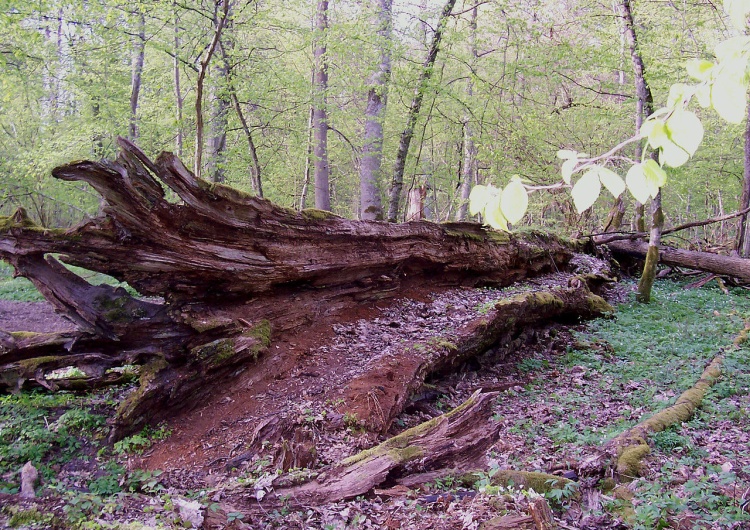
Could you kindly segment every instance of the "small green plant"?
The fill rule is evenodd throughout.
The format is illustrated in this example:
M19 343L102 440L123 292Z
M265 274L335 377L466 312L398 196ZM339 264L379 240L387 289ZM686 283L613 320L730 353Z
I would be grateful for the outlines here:
M550 484L551 488L544 496L552 503L553 507L562 508L566 508L567 502L576 495L578 491L578 484L574 482L569 482L560 488L557 487L557 481L551 480L546 483Z
M545 359L524 358L518 363L517 367L522 373L526 373L535 372L549 367L549 362Z

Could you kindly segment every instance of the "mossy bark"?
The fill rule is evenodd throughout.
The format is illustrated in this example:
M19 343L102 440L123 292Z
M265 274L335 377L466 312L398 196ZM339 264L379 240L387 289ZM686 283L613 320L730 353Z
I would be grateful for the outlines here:
M460 472L484 467L486 452L497 439L500 424L492 420L492 404L499 393L482 393L478 390L465 402L453 410L408 430L372 448L359 453L314 474L289 480L285 474L274 480L274 490L266 496L261 505L254 499L248 502L246 494L239 490L227 493L227 502L233 506L253 511L264 510L278 506L290 507L327 504L363 495L374 488L388 482L397 480L400 475L430 471L449 467Z
M652 213L652 222L649 240L649 244L643 271L638 286L638 293L636 297L637 301L643 303L649 303L651 298L651 292L656 276L660 256L659 251L659 247L661 243L661 233L663 228L664 220L661 203L661 191L659 191L652 201L651 209Z
M671 426L689 420L702 401L707 391L714 385L721 375L722 356L716 356L705 369L700 378L692 387L681 394L675 403L629 429L607 443L604 453L615 456L614 467L620 481L629 481L640 475L642 459L651 452L647 441L650 434L660 432Z

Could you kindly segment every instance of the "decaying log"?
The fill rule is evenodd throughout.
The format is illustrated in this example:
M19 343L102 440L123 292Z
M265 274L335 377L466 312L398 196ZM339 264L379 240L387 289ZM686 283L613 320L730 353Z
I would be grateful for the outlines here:
M482 393L478 390L463 404L449 412L406 431L370 449L361 452L337 464L314 473L292 474L282 475L272 482L272 490L263 499L262 510L278 505L293 506L318 505L352 498L366 493L379 486L394 482L402 475L450 468L463 471L483 467L487 450L496 442L500 424L492 420L492 403L499 393ZM229 504L251 510L258 510L257 494L253 493L230 494Z
M0 220L0 257L14 266L17 274L28 277L51 303L78 326L78 331L54 334L0 333L0 390L36 385L48 388L88 388L121 380L137 370L140 386L119 409L111 439L129 434L146 422L169 418L176 410L193 407L212 390L216 381L224 382L268 353L271 341L286 333L312 325L319 317L340 313L363 303L397 297L408 282L428 282L435 287L492 285L504 286L526 278L565 269L578 246L537 231L514 235L490 231L471 223L437 224L423 221L401 224L354 221L316 210L297 212L227 187L197 179L173 154L163 153L153 162L131 143L120 138L120 154L115 162L77 162L52 170L57 179L89 183L103 198L102 214L69 230L37 227L22 210ZM132 296L123 289L91 285L64 267L63 262L110 275L131 285L141 296ZM419 380L427 371L459 362L444 351L433 364L417 363L409 367L411 379ZM374 427L386 426L409 392L379 401L390 410ZM539 312L542 319L563 313L555 300Z
M676 266L699 270L721 275L734 277L744 281L750 281L750 260L735 256L726 256L714 253L683 250L659 246L660 263L671 266ZM648 246L645 242L621 240L608 242L607 245L616 257L619 255L644 259L647 252Z

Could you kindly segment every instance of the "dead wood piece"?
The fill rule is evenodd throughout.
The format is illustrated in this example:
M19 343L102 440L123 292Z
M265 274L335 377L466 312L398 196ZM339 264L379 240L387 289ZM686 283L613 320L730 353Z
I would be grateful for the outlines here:
M606 465L606 457L612 458L616 476L620 481L627 482L640 475L642 459L651 452L647 441L650 434L660 432L671 426L688 420L700 404L707 391L716 383L721 374L721 365L723 358L719 355L713 359L705 369L695 385L681 394L673 406L668 407L617 436L606 444L600 456L593 459L584 466L589 468Z
M537 530L555 530L558 526L555 521L550 507L545 498L540 496L535 496L530 499L529 506L529 512L533 519L536 529Z
M20 473L21 477L21 489L20 496L23 498L35 498L36 494L34 488L36 482L39 476L37 469L28 461L22 468Z
M584 281L568 288L566 280L565 285L545 290L524 293L499 301L492 310L467 327L457 330L452 336L426 342L418 348L408 344L394 355L380 358L361 376L354 378L342 391L342 397L346 405L346 412L355 416L371 431L386 432L394 419L409 403L409 397L417 392L428 375L448 372L455 369L468 359L484 352L495 345L498 354L503 356L517 348L521 333L539 324L567 318L593 318L613 311L612 307L600 297L591 293Z
M689 251L661 246L659 250L660 263L667 265L695 269L715 274L734 277L746 281L750 281L750 260L734 256L728 256L706 252ZM647 253L648 245L642 242L634 241L612 241L607 244L615 256L622 255L644 259Z
M519 515L507 515L505 516L498 516L486 521L479 526L480 530L523 530L533 528L534 524L534 520L531 516Z
M491 475L490 480L493 485L505 488L513 487L525 490L531 490L541 494L547 493L554 489L562 489L574 481L561 476L540 472L517 470L497 470ZM482 476L486 475L486 473L479 471L461 474L460 481L467 485L475 485Z
M410 429L370 449L363 451L324 470L311 479L304 479L301 484L289 486L278 486L289 481L289 477L283 476L276 480L274 491L263 499L262 509L282 504L295 506L325 504L356 497L409 473L422 473L438 468L445 468L448 463L460 470L482 467L487 451L496 441L500 426L491 420L493 402L498 394L476 392L464 403L452 411ZM250 501L247 509L258 509L257 502ZM240 496L237 500L230 496L230 502L237 503L244 497Z
M700 279L684 286L684 289L698 289L702 287L708 283L718 275L711 273Z

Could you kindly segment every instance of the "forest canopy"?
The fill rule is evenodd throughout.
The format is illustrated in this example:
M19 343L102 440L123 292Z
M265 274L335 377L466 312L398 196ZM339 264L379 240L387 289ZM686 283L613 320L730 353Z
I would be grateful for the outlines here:
M4 1L0 21L4 39L0 47L0 191L0 213L7 215L20 205L44 226L70 225L96 212L99 200L85 187L62 186L49 178L50 168L73 159L115 158L117 135L134 140L147 154L171 150L189 165L196 163L196 128L202 129L199 174L206 179L223 182L290 207L314 206L314 175L321 160L313 110L318 108L327 131L325 159L331 210L347 217L361 217L360 187L363 162L372 154L366 123L373 118L382 126L382 159L373 184L386 205L392 173L417 87L422 98L403 172L404 191L423 189L426 217L439 221L455 218L461 205L462 182L505 186L515 174L528 186L547 186L560 181L558 149L599 154L633 133L636 94L629 54L615 6L586 0L558 2L454 2L445 18L445 3L404 1L357 2L263 1L222 2L100 1L85 4L53 0L41 2ZM673 83L689 80L684 65L688 59L711 58L714 46L735 32L715 4L638 2L633 8L646 74L655 99L663 104ZM698 112L706 130L705 141L689 165L670 170L670 189L664 200L668 226L737 210L742 184L742 126L727 125L711 112ZM570 231L590 232L602 226L610 204L602 200L594 210L578 216L569 193L560 189L532 193L529 213L519 224L563 227ZM698 245L732 240L732 223L696 228L686 238ZM381 114L367 114L374 94L387 102ZM439 29L443 30L432 66L425 62Z

